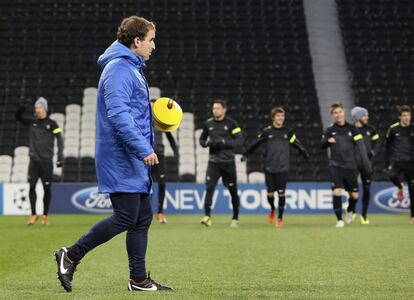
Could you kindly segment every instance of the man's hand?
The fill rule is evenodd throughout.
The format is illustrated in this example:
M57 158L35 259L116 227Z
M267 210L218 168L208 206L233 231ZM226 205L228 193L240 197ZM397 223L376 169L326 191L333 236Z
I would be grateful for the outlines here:
M153 166L159 164L159 161L157 156L154 152L152 153L143 159L144 164L149 166Z
M334 137L330 137L327 141L330 143L336 143L336 141Z
M62 167L62 164L61 160L57 160L59 161L56 161L56 167L58 168Z
M177 149L175 152L174 150L174 154L173 154L175 158L179 158L179 153Z
M206 148L210 146L210 141L208 140L204 140L206 141L201 141L200 144L203 148Z
M216 138L218 139L214 139L210 141L210 146L213 151L217 151L223 149L225 145L225 140L222 138Z

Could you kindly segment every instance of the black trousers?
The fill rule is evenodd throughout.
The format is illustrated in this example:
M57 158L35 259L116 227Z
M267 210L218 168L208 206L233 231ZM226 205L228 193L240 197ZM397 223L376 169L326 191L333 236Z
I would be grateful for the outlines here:
M31 158L30 160L28 174L28 181L30 186L29 195L30 202L31 208L31 212L33 215L36 214L36 201L37 203L36 186L37 182L40 178L43 186L44 192L43 202L44 204L44 209L43 214L48 215L49 208L51 199L51 186L53 171L53 160L36 160Z
M130 274L131 279L147 278L145 263L148 235L148 230L152 221L151 196L147 194L131 193L116 193L110 195L111 202L113 207L113 215L97 223L83 236L72 246L68 250L69 259L70 258L77 262L81 260L89 251L113 238L120 233L127 231L126 238L126 246L128 255Z
M208 162L206 174L206 190L205 203L204 207L206 216L210 216L211 214L212 199L213 197L215 187L220 177L222 177L223 183L228 189L230 193L232 201L233 211L233 219L238 219L240 202L238 194L237 183L237 177L236 166L234 160L229 162Z

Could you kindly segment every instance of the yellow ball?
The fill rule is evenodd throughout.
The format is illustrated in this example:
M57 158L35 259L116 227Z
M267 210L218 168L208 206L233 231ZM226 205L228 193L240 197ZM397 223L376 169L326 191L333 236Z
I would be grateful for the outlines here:
M153 124L155 128L161 131L169 131L167 132L175 131L179 126L183 116L183 112L181 108L178 103L173 100L169 98L160 98L155 101L152 106Z

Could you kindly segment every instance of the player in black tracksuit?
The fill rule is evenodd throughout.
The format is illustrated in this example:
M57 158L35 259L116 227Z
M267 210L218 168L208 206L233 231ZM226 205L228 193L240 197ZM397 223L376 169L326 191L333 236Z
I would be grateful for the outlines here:
M267 196L271 209L269 216L269 222L274 225L275 217L274 192L277 191L279 200L278 203L278 219L276 225L278 227L282 227L283 223L282 219L285 205L285 192L290 164L290 147L291 145L298 149L303 156L308 159L309 155L292 130L284 126L285 112L282 107L274 107L271 112L273 124L263 129L256 139L248 145L244 155L247 156L260 145L265 144L264 167L267 190Z
M158 184L158 202L157 219L159 223L163 224L168 223L163 213L163 208L165 196L166 184L166 180L165 176L166 170L166 164L164 152L165 148L163 142L163 132L160 131L154 128L154 150L159 160L159 164L152 167L152 176ZM178 158L178 149L174 138L170 132L164 132L169 142L174 153L174 156Z
M226 116L226 103L222 100L214 100L212 110L213 118L207 120L204 126L199 142L202 147L209 147L209 160L206 175L205 217L200 222L207 226L211 226L211 211L212 199L215 187L220 177L223 179L223 183L228 189L232 198L233 214L231 227L239 227L238 217L239 213L239 199L237 185L237 178L235 161L234 156L235 150L242 147L243 143L243 139L240 128L236 121Z
M372 168L372 158L379 152L381 145L380 140L380 136L376 129L368 123L369 119L368 112L365 108L356 106L351 111L352 117L359 132L362 134L366 149L368 157L370 160L371 170ZM358 152L355 152L356 156L358 171L361 177L363 191L362 197L362 201L361 224L368 225L369 223L367 216L370 199L370 188L372 180L372 174L366 173L363 167L362 159ZM353 214L353 219L356 215L354 209Z
M51 184L53 172L53 162L54 140L56 137L58 145L58 159L56 165L60 168L63 158L63 140L61 134L61 129L56 122L48 117L47 113L48 107L46 99L40 97L35 103L35 113L36 117L24 115L27 105L19 107L16 116L17 120L29 127L30 133L29 152L30 160L28 174L28 179L30 186L29 196L31 207L31 216L28 222L28 226L34 224L37 219L36 210L36 183L40 177L44 190L44 199L43 197L44 207L43 216L41 221L43 225L48 225L48 214L51 197Z
M337 222L336 227L343 227L344 223L342 219L342 203L341 199L342 189L345 189L349 194L349 204L347 210L347 216L346 220L349 225L352 221L352 213L359 197L358 190L358 182L357 177L358 167L355 153L359 151L364 171L369 174L371 173L371 168L362 135L355 126L350 124L345 121L345 112L342 104L336 103L331 105L331 114L335 123L328 127L322 137L322 149L330 148L330 155L329 162L331 175L333 194L333 205L335 214L337 218Z
M391 180L399 189L398 198L400 201L404 200L403 187L402 183L399 178L400 173L404 176L407 181L410 201L410 224L414 224L414 127L411 123L411 108L405 105L400 107L399 112L399 122L395 123L389 127L386 135L385 152L385 162L387 167L387 171Z

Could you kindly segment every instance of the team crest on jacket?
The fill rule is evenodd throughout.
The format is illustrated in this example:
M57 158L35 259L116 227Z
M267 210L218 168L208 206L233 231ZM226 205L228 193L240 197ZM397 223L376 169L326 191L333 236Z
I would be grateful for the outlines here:
M46 126L47 131L48 130L50 130L50 125L48 123Z
M369 137L371 135L370 131L367 131L366 133Z
M228 130L228 126L226 124L224 127L224 130Z
M352 136L352 132L348 132L348 135L351 136Z
M287 134L284 134L284 138L287 139L288 138Z

